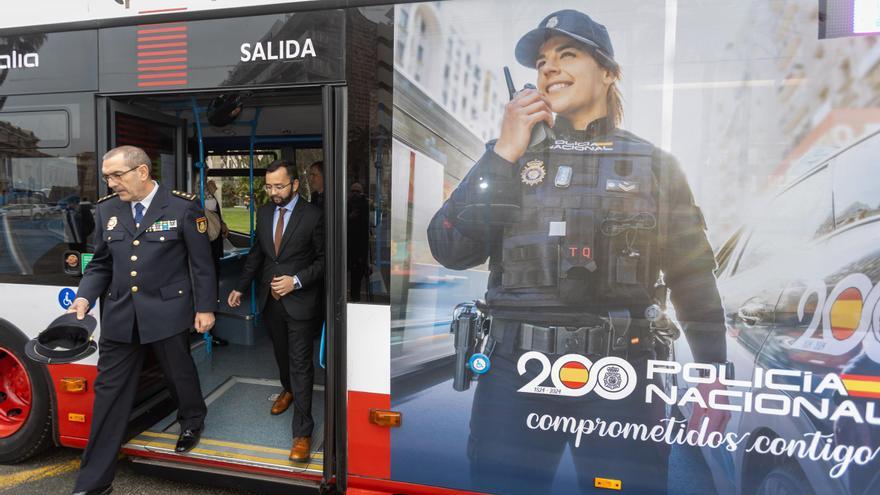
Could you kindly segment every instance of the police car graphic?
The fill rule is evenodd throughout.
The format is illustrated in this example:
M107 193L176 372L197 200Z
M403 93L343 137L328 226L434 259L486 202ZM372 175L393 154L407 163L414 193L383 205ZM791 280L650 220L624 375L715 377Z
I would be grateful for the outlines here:
M718 282L726 314L728 355L736 370L733 385L727 385L731 418L726 432L749 437L742 447L732 452L722 449L703 448L703 454L719 493L817 493L861 495L880 492L880 300L880 183L875 159L880 153L880 133L875 133L826 158L791 181L771 199L761 221L738 230L718 252ZM683 363L693 360L683 338L675 344L676 359ZM687 418L694 404L685 404L679 409Z

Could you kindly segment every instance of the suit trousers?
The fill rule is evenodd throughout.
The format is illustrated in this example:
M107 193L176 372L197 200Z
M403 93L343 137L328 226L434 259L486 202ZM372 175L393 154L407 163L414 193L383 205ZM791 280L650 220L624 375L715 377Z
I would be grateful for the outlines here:
M165 376L169 391L178 407L177 418L182 430L188 428L197 429L202 427L207 410L202 394L196 368L190 353L188 333L184 331L171 337L147 344L140 344L135 324L133 343L123 343L101 338L99 345L98 373L94 383L95 399L88 443L82 456L81 465L74 491L87 491L110 485L115 477L117 454L126 436L130 415L138 388L138 381L147 348L152 348Z
M281 302L269 297L263 312L264 321L272 341L276 362L278 366L280 379L284 390L292 393L294 410L292 422L293 437L310 437L314 428L314 422L311 409L314 379L313 350L313 338L316 319L300 320L294 319L289 315Z

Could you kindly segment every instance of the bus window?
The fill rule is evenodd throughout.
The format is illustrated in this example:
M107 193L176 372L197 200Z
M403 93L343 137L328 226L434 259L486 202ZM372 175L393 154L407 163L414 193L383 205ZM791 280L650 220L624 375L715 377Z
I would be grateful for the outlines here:
M90 95L72 95L8 96L0 109L0 282L71 283L70 275L65 275L61 259L66 251L87 252L94 227L93 211L97 193L97 176L94 146L92 100ZM22 111L38 103L45 111Z

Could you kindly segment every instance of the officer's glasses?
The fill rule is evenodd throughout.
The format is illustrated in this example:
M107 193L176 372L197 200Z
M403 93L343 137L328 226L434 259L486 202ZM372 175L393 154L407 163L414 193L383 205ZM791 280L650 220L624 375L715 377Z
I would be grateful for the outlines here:
M119 182L123 176L133 171L138 169L141 165L137 166L129 169L123 172L116 172L106 175L102 175L102 179L105 183L109 183L112 180Z
M265 190L270 193L274 191L279 192L283 191L285 189L293 183L288 183L284 185L276 185L266 184L264 187Z

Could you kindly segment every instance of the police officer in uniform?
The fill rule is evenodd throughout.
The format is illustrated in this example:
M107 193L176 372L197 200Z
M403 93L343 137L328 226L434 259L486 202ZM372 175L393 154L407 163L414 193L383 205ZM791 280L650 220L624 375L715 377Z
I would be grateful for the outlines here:
M489 261L490 274L486 299L491 325L486 349L491 365L479 378L473 402L468 450L474 489L496 493L549 493L557 466L568 442L574 457L581 493L591 493L597 477L622 480L624 490L634 493L666 493L668 448L658 443L585 436L576 448L571 433L532 429L526 424L529 414L642 423L650 427L666 418L663 405L644 403L646 360L666 356L670 335L660 316L667 288L697 362L724 364L726 356L722 307L713 272L715 265L702 217L677 160L645 140L618 127L623 111L616 82L621 75L606 28L581 12L566 10L550 14L518 42L515 53L519 63L537 70L537 88L523 89L506 106L499 139L487 144L487 150L433 218L427 232L432 253L439 262L451 269L468 269ZM582 355L593 362L614 355L628 366L610 366L599 380L609 396L634 379L638 386L627 395L610 400L593 392L577 397L517 392L542 371L540 359L525 360L522 377L516 368L523 354L534 351L548 357L550 364L564 355ZM575 391L587 375L573 371L566 386ZM720 415L700 409L715 430L724 419ZM719 385L700 385L707 390Z
M103 156L102 176L114 193L99 200L95 216L98 233L95 254L82 277L75 300L69 309L82 319L99 297L103 297L98 372L94 385L95 399L89 439L74 490L75 495L107 494L112 491L111 484L115 474L117 453L124 439L146 350L152 348L164 372L172 397L177 402L180 433L175 451L183 453L195 447L199 440L206 411L197 373L189 348L188 329L193 327L202 334L212 328L217 307L217 286L204 213L193 195L169 190L150 178L150 158L141 148L120 145Z

